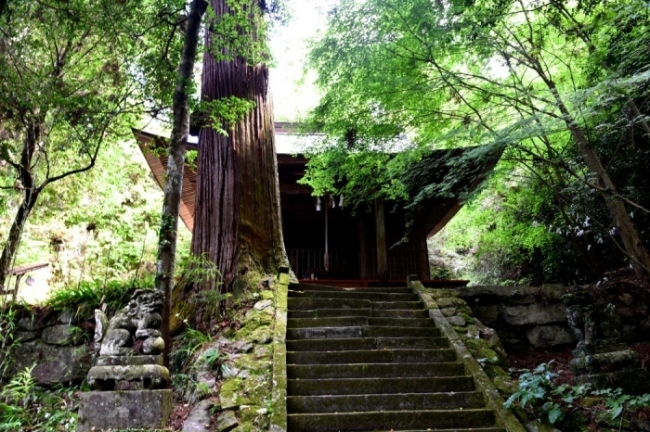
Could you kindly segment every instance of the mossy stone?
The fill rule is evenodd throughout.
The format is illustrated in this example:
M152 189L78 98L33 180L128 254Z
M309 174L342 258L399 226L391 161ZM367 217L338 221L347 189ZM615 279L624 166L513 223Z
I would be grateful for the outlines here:
M270 290L264 290L259 293L260 294L260 298L265 300L268 299L273 300L274 298L274 292Z
M245 396L243 380L236 378L225 380L220 389L220 400L222 409L234 408L243 405L251 405L251 400Z

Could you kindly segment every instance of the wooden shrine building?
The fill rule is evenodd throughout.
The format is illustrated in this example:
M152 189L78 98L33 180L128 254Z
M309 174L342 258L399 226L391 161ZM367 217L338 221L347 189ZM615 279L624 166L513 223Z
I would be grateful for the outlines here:
M292 269L300 280L327 279L330 284L338 280L354 280L375 281L379 280L378 267L377 229L378 219L374 207L366 211L358 210L355 215L348 207L340 205L341 197L314 197L309 186L296 183L305 173L306 159L301 155L282 153L282 145L278 145L279 151L277 155L281 200L281 211L285 246ZM441 230L462 206L461 192L452 197L428 199L415 217L408 241L395 246L405 235L405 212L392 210L392 205L386 202L384 214L386 264L389 280L404 280L410 274L417 274L420 280L430 280L430 273L426 239ZM166 149L167 145L162 137L134 130L135 137L158 184L162 187L166 171L167 159L160 150ZM487 177L500 157L500 153L491 157L478 157L466 163L473 169L466 169L456 182L465 193L472 191ZM187 227L192 230L194 223L194 204L196 189L196 171L187 165L185 169L180 216ZM424 171L425 182L441 182L447 174L444 167ZM435 150L426 158L460 157L466 149ZM292 135L287 123L276 123L276 137L278 144L285 138ZM198 149L197 144L188 144L188 149ZM329 263L325 262L326 247L329 257Z

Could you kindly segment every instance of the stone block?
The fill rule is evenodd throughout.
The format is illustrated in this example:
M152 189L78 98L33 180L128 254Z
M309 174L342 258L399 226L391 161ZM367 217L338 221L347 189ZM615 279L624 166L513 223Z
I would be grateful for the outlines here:
M575 342L575 336L563 327L554 325L548 326L537 326L527 331L526 334L527 338L531 345L538 347L550 347L569 344Z
M617 371L575 376L576 383L580 384L587 383L591 384L593 388L597 390L609 388L622 388L624 393L641 395L639 394L645 394L650 392L650 374L647 369L639 368L634 369L626 369Z
M446 317L450 317L456 314L456 308L452 307L447 307L449 308L445 308L441 309L441 313Z
M87 382L92 388L100 390L126 390L159 389L164 388L169 380L169 374L168 369L163 366L152 364L145 364L143 365L117 366L94 366L88 373ZM130 382L130 385L125 384Z
M208 399L199 402L193 409L183 424L182 432L211 432L210 424L211 418L210 410L213 405L212 401ZM221 431L217 427L216 431Z
M467 324L466 320L459 316L454 316L447 318L447 321L454 326L463 327Z
M96 366L119 366L142 365L152 364L155 365L162 365L163 361L162 356L156 355L143 355L139 356L99 356L96 362Z
M499 316L499 306L477 306L472 308L472 310L475 314L484 324L489 325L493 325L497 320Z
M22 343L29 342L35 340L39 337L39 332L37 331L26 331L28 330L21 331L19 330L15 332L14 336L16 340L21 342Z
M566 322L566 310L564 304L551 304L547 306L536 303L530 305L508 306L503 308L501 313L506 322L510 325L516 326L529 325L538 325L554 323Z
M25 343L13 348L13 355L14 361L7 373L11 376L27 367L37 364L32 372L32 376L39 384L50 385L58 383L80 382L84 379L91 365L91 357L85 346L71 347L61 347L45 344L37 341Z
M235 415L233 411L227 410L220 413L216 423L214 431L217 432L227 432L238 426L239 422Z
M629 349L619 351L615 351L590 355L581 356L573 358L570 363L572 369L575 375L586 372L598 372L603 367L607 367L615 370L637 368L640 362L638 353Z
M161 390L116 391L100 392L86 392L81 394L80 399L79 416L77 432L86 432L102 430L131 429L160 429L166 426L173 408L172 393L171 388Z
M43 329L41 335L41 340L46 343L51 345L66 346L70 346L75 345L80 342L83 336L83 331L81 328L67 324L59 324Z

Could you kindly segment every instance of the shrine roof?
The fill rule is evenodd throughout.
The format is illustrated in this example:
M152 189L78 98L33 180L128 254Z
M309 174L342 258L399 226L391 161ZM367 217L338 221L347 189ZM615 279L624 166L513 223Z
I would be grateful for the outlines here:
M411 188L410 192L414 196L428 191L430 196L421 196L420 214L424 215L427 237L432 236L443 228L461 208L468 194L476 189L493 169L500 157L502 149L494 151L482 151L481 147L464 148L443 150L434 150L414 166L402 180ZM302 146L301 140L309 139L296 134L297 128L295 124L277 122L275 127L278 164L279 168L292 171L296 175L302 175L307 158L297 152ZM167 157L164 153L167 147L164 137L139 130L132 129L147 163L160 187L164 189L164 181L167 165ZM191 232L193 228L196 190L196 170L186 164L184 171L183 191L180 208L180 217ZM283 193L305 193L307 186L288 184L281 176L280 186ZM187 144L187 148L197 150L198 146L195 139ZM448 185L437 194L443 184Z

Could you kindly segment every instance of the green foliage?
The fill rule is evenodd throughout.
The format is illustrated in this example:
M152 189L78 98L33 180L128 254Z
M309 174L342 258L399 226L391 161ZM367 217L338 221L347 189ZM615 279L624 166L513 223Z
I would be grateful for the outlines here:
M606 397L605 404L610 420L615 420L623 416L626 410L632 411L638 408L646 408L650 407L650 394L636 395L632 395L624 394L621 389L606 389L592 392L593 395Z
M77 418L75 405L72 401L78 389L58 387L48 390L38 387L31 374L34 366L17 373L2 389L0 393L0 431L41 431L45 432L74 431L76 427Z
M5 374L12 360L12 349L20 343L15 338L15 334L17 319L17 309L12 305L3 305L0 308L0 382L5 378Z
M529 408L541 421L551 424L557 424L562 422L568 412L578 408L585 409L579 402L585 397L590 395L604 398L604 409L599 414L611 421L619 419L622 425L624 413L633 413L637 408L650 408L650 394L638 395L638 396L626 394L620 389L614 389L592 390L590 384L574 385L563 384L557 385L554 381L559 375L550 369L551 363L542 363L533 370L523 369L519 379L519 386L517 391L510 396L504 404L504 407L509 408L516 404L523 408Z
M120 308L127 305L131 296L136 289L143 288L151 288L154 280L150 277L144 280L140 280L135 283L131 281L127 282L119 280L114 280L105 282L97 281L82 281L76 286L70 286L54 291L45 303L44 306L57 310L73 310L77 313L83 316L91 316L93 310L104 308L109 311L115 311Z
M227 136L229 131L253 109L255 108L255 102L232 96L206 101L201 101L197 108L201 112L206 113L210 120L210 126L222 135Z
M243 58L249 65L268 62L267 31L267 25L261 10L255 6L251 0L225 0L227 13L217 14L211 7L207 12L207 22L210 27L213 48L210 52L213 57L219 61L224 60L233 60L237 57Z
M562 403L570 407L576 399L584 396L590 388L586 385L578 386L572 386L564 385L556 386L553 381L558 375L550 370L549 364L544 363L532 370L526 370L519 376L519 389L507 399L503 406L510 408L516 401L523 409L531 405L536 409L535 412L542 421L552 424L556 424L564 418L564 412L562 409Z
M193 360L196 354L206 345L212 341L212 337L209 333L205 333L187 326L174 340L174 348L171 353L171 364L172 372L187 372L192 366L191 360Z
M646 234L649 196L644 173L646 137L650 67L648 48L650 7L642 0L578 2L543 2L530 9L524 1L502 1L433 3L423 0L343 0L330 11L327 32L311 46L310 67L317 72L323 97L309 119L313 128L324 131L334 144L313 149L314 157L305 178L319 194L341 190L345 181L352 181L348 203L379 194L382 187L416 207L418 202L453 191L459 175L443 179L436 185L423 185L421 194L411 192L398 173L420 174L413 163L431 148L467 147L481 144L494 149L506 149L498 169L498 191L484 194L474 206L475 215L468 216L482 232L477 238L460 233L454 241L466 243L459 249L475 251L472 260L484 276L515 281L581 281L600 277L602 270L627 264L614 242L621 242L597 185L598 171L582 162L586 143L594 147L622 196L632 202L629 207L642 236ZM381 153L413 153L400 170ZM415 145L401 147L394 138L405 133Z

